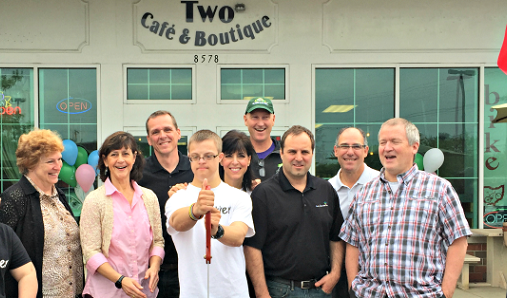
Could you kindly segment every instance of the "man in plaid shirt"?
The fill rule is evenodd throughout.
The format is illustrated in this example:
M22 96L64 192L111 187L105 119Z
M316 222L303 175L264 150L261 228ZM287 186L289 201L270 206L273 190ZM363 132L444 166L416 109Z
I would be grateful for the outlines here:
M401 118L395 118L387 121L382 125L378 135L380 160L383 166L380 176L365 184L364 188L356 194L347 218L341 229L340 238L347 242L346 253L346 271L351 288L350 293L351 297L435 297L452 297L462 268L467 246L467 237L471 232L465 217L457 194L448 181L433 174L420 171L414 163L414 157L419 147L419 130L410 122Z

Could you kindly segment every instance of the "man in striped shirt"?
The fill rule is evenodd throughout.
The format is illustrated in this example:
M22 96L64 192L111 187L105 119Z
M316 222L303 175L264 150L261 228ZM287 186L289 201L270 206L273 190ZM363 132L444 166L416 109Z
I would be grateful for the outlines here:
M379 155L383 168L379 176L366 184L363 189L356 194L347 218L341 229L340 238L347 242L345 261L348 279L351 284L350 297L441 297L452 298L466 253L467 243L466 237L472 233L466 220L457 194L449 182L435 175L420 171L414 163L414 157L419 147L419 132L415 125L404 119L395 118L384 122L379 132Z

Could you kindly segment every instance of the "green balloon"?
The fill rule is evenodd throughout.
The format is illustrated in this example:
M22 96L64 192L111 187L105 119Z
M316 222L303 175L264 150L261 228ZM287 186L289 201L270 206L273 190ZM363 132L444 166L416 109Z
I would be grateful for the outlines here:
M415 161L414 161L417 165L419 170L424 170L423 161L423 155L422 155L419 153L418 152L415 156Z
M75 173L76 169L72 166L71 166L66 162L64 160L61 170L59 174L59 178L70 186L72 187L76 187L77 183L75 176Z
M76 160L74 166L77 169L80 165L85 164L87 164L88 160L88 155L87 150L81 147L76 147L78 148L78 152Z

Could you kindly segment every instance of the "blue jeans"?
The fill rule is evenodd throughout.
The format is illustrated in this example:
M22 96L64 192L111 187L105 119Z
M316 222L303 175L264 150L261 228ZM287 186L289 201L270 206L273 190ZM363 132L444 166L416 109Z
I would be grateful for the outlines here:
M295 286L292 290L290 285L285 284L272 281L273 280L266 280L269 293L272 298L279 298L283 297L296 298L328 298L332 297L331 294L327 294L320 288L313 288L304 290Z

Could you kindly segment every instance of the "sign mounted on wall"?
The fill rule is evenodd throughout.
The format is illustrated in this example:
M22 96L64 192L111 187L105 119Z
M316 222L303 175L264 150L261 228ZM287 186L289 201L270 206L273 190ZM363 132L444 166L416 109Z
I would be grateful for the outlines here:
M198 1L180 1L179 5L168 6L167 2L153 1L141 1L134 6L136 19L136 23L134 35L136 44L146 51L153 51L211 49L228 49L251 51L268 51L270 47L276 44L276 5L268 0L259 0L244 4L237 4L233 7L219 2L202 4Z

